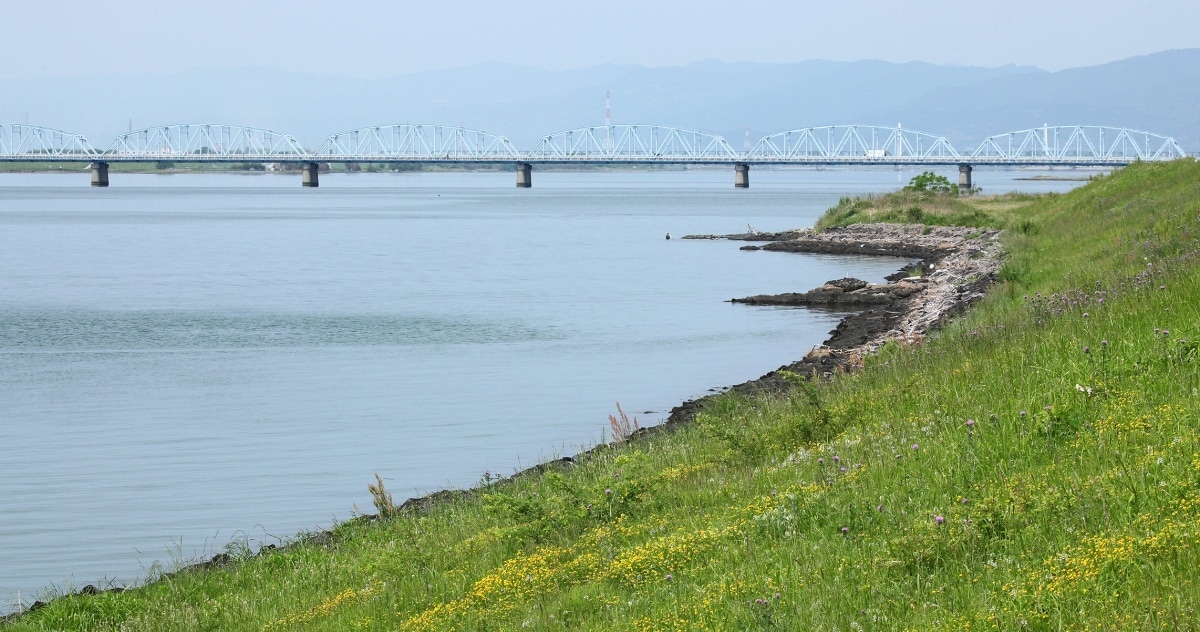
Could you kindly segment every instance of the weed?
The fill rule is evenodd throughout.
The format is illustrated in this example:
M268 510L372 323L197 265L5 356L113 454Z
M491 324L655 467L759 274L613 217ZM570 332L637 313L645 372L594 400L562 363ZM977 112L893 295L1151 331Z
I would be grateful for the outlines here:
M383 481L377 471L374 475L376 479L376 484L368 484L368 489L372 496L373 502L380 518L388 518L396 513L397 508L394 504L392 494L387 490Z
M631 420L627 414L623 411L618 401L616 407L618 411L618 415L608 415L613 441L618 444L626 443L639 428L639 426L636 416Z

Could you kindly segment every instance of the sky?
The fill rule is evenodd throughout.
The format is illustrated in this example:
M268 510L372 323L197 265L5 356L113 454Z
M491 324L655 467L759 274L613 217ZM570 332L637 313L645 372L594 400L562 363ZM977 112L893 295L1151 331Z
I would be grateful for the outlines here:
M0 0L4 35L0 39L1 77L64 77L101 74L166 74L190 69L253 66L337 76L380 78L497 61L560 71L609 63L667 67L707 60L787 63L812 59L910 61L977 66L1030 65L1049 70L1094 65L1169 49L1200 47L1200 3L1193 0L1005 0L993 3L964 0L837 0L818 2L799 0L591 0L525 0L521 1L403 0Z

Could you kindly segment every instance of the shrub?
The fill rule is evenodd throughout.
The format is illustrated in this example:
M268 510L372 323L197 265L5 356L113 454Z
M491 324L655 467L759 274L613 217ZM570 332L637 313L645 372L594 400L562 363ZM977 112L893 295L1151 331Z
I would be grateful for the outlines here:
M904 190L910 191L940 193L950 193L957 192L957 187L945 177L929 171L926 171L912 178Z

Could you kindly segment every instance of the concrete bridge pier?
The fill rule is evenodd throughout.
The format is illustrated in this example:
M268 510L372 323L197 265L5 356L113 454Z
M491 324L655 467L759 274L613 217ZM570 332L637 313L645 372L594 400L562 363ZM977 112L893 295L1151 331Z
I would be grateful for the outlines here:
M302 187L310 187L315 188L319 186L319 167L318 163L312 162L307 162L302 164Z
M749 176L750 166L746 163L735 163L735 180L734 184L735 188L749 188Z
M105 162L98 162L92 162L89 166L91 170L91 186L96 187L109 187L109 164Z
M961 195L970 193L973 187L972 180L972 173L973 167L968 164L961 164L958 166L959 170L959 194Z
M532 165L527 162L518 162L516 166L516 187L521 188L531 188L532 184Z

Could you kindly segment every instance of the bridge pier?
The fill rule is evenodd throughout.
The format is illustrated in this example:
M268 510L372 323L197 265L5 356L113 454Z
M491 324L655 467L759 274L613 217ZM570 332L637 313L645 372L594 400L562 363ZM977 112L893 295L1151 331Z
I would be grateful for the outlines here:
M530 188L532 185L532 165L527 162L518 162L516 166L516 187L521 188Z
M735 163L735 180L734 184L735 188L749 188L749 176L750 166L746 163Z
M959 195L968 194L973 190L972 176L973 165L965 164L961 164L958 166L959 170L959 185Z
M91 170L91 186L96 187L109 187L109 164L105 162L96 161L98 162L92 162L89 166Z
M302 164L302 187L308 187L315 188L319 186L319 167L318 163L312 162L307 162Z

